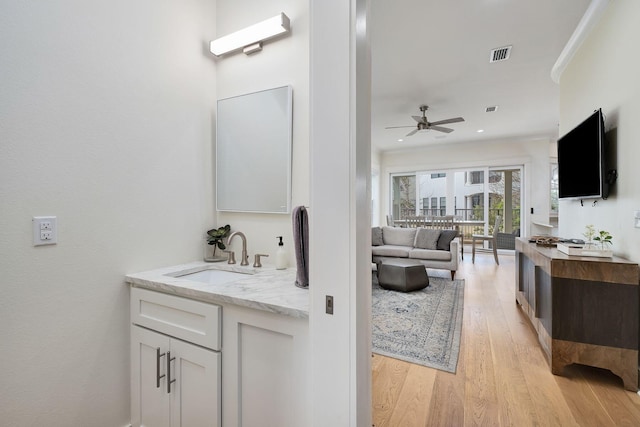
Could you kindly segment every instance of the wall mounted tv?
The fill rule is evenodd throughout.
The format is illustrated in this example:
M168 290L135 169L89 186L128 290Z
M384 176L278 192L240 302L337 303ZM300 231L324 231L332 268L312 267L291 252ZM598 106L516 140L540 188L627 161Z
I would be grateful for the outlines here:
M558 140L558 184L559 198L566 199L607 198L609 194L609 186L615 182L616 170L607 170L606 159L604 119L600 108L585 120Z

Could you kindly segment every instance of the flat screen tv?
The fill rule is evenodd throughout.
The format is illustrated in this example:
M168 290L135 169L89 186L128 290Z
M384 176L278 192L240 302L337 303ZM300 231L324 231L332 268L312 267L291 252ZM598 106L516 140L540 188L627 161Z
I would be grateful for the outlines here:
M585 120L558 140L558 196L562 199L608 198L610 179L612 173L607 174L605 154L605 132L602 112L600 108Z

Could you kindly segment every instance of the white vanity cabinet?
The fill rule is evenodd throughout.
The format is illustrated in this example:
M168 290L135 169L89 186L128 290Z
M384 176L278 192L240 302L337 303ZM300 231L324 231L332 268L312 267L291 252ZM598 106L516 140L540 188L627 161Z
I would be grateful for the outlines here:
M220 339L221 307L138 288L131 288L131 362L132 426L221 426L221 366Z
M131 287L131 358L132 426L148 426L299 427L311 425L311 404L309 400L309 351L308 290L295 287L295 270L266 268L243 275L234 282L217 284L198 282L185 275L210 269L240 269L234 266L228 267L197 262L125 276Z
M224 351L223 368L223 426L228 427L299 427L311 425L308 401L308 367L309 359L308 320L232 305L224 306L223 339Z

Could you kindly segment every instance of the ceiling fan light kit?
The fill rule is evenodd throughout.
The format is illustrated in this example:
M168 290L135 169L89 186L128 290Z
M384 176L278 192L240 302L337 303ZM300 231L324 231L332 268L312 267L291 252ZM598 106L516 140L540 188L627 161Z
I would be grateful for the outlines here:
M411 116L417 123L415 126L416 128L407 134L406 136L412 136L418 132L424 130L433 130L445 133L451 133L455 129L444 127L439 125L448 124L462 122L465 120L461 117L457 117L433 122L430 122L427 120L426 113L429 107L424 104L419 106L419 110L422 112L422 116ZM414 127L414 126L393 126L391 127L387 127L386 129Z

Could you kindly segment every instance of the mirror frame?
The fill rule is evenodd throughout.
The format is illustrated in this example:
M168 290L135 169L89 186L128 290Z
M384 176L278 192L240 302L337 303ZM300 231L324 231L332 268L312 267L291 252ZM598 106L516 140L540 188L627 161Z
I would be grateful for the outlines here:
M290 214L291 210L292 159L293 92L291 86L287 85L217 100L216 152L216 211Z

